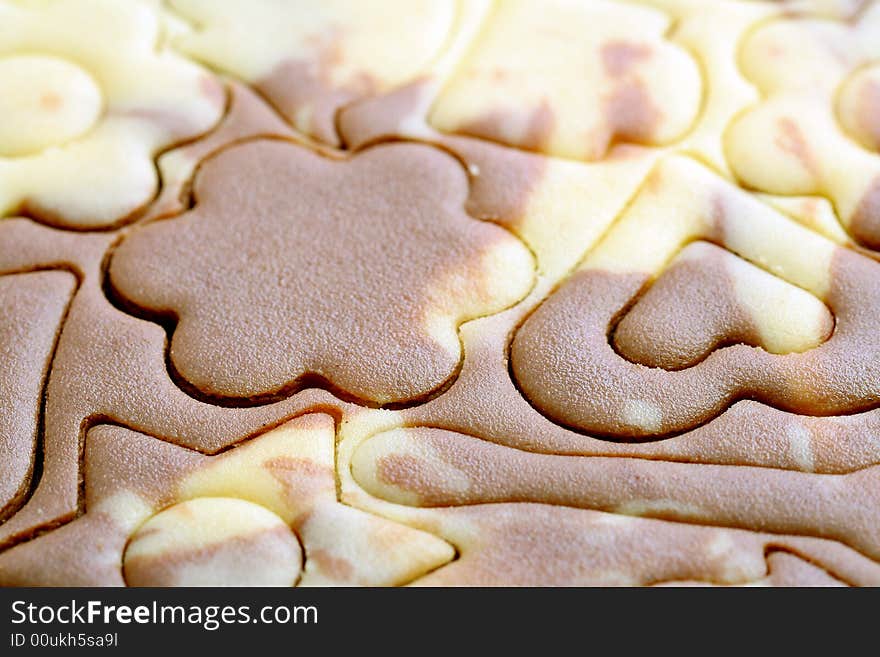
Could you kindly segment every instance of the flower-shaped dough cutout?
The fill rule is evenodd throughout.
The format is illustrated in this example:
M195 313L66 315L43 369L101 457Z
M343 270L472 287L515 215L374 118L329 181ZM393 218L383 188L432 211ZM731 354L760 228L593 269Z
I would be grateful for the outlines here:
M85 514L61 528L0 554L0 585L137 585L152 586L220 585L401 585L454 559L455 551L448 543L432 535L339 503L336 492L334 419L327 414L313 413L297 417L218 456L206 456L118 426L101 425L88 431L85 450Z
M558 0L540 3L515 0L498 4L474 46L435 103L429 121L438 130L491 139L502 143L558 156L593 161L601 159L616 142L658 145L669 143L684 134L698 116L703 83L697 65L685 50L663 38L671 19L654 9L603 0L587 3Z
M786 18L770 22L754 32L743 44L741 64L744 73L759 89L764 99L733 123L725 136L726 153L734 173L745 185L762 192L792 196L814 195L826 197L832 202L845 228L855 241L874 250L880 248L880 161L871 133L877 119L865 120L861 115L863 103L872 103L872 86L866 84L870 75L865 69L880 60L880 4L873 3L850 24L818 18Z
M171 8L196 26L193 31L180 34L175 43L186 53L253 84L297 129L323 142L339 145L334 123L336 111L348 103L415 80L424 73L446 44L457 18L458 3L447 0L422 0L415 2L396 0L324 0L320 2L281 0L170 0Z
M169 359L179 375L202 393L215 397L258 398L290 393L302 385L318 382L369 404L407 403L436 391L455 374L462 355L457 326L469 319L500 311L526 295L534 275L534 263L527 248L503 228L473 218L464 211L469 182L460 164L444 152L421 144L380 145L344 160L332 159L287 141L253 141L227 149L203 164L194 184L196 207L182 216L138 227L121 244L110 263L110 281L126 302L156 315L177 317Z
M79 229L103 228L125 220L155 197L159 183L153 159L161 150L204 133L221 118L225 101L222 86L195 64L158 45L161 25L158 15L145 3L108 0L54 0L42 3L14 3L0 1L0 188L0 216L23 211L56 226Z

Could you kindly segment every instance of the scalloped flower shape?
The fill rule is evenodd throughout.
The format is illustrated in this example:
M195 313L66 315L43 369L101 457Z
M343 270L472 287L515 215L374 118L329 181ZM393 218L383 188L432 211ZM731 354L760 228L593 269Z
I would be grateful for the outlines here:
M195 209L177 218L157 221L135 229L119 246L110 265L110 281L128 305L152 318L176 318L168 362L188 384L209 397L267 401L316 383L346 398L372 405L416 403L444 388L456 375L463 354L457 331L462 322L501 311L526 296L535 276L534 261L526 247L508 231L465 213L469 182L461 163L442 151L426 145L398 143L377 146L345 159L320 155L304 147L278 140L258 140L227 148L203 163L194 181Z
M152 200L159 186L153 158L161 151L208 131L222 116L225 100L222 86L203 69L161 46L161 18L145 3L104 0L57 0L45 3L0 3L0 122L0 217L24 211L49 224L72 229L101 229L124 221Z

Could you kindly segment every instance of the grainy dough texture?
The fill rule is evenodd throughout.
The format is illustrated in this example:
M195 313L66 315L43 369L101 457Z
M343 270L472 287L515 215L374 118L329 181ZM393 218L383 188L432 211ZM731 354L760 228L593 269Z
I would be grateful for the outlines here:
M0 586L880 586L880 31L878 0L374 0L0 0Z

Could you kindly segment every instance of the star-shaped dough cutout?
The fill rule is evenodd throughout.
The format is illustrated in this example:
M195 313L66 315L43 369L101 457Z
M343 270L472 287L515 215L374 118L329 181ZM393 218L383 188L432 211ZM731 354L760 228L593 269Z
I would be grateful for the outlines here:
M442 539L339 503L336 492L334 419L326 414L310 412L220 454L206 456L118 426L100 425L88 431L85 450L85 513L71 523L8 550L0 556L0 584L5 585L313 585L402 585L454 559L455 550Z

